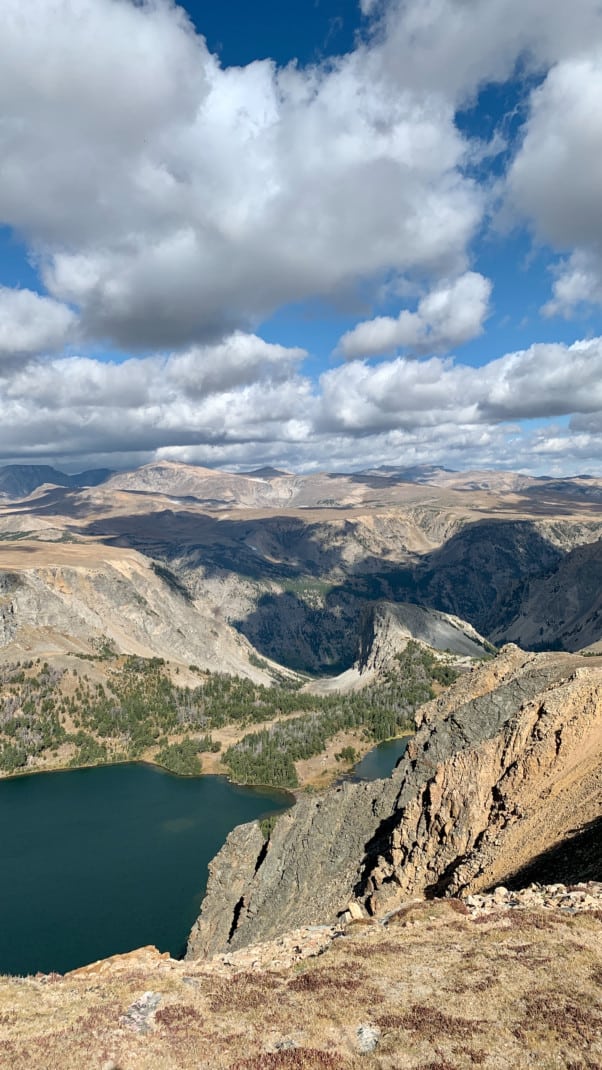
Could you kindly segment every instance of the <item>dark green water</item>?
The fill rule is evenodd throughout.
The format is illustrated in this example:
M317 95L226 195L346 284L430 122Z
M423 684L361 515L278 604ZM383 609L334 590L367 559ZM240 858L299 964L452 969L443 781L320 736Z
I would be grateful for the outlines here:
M404 737L384 741L368 753L364 757L353 769L351 777L354 781L372 780L385 778L390 776L398 761L404 754L411 736Z
M293 801L286 793L237 787L221 777L179 778L150 766L129 764L57 773L32 775L0 781L0 973L62 972L106 956L151 943L175 956L181 954L205 889L208 864L234 826L285 808Z

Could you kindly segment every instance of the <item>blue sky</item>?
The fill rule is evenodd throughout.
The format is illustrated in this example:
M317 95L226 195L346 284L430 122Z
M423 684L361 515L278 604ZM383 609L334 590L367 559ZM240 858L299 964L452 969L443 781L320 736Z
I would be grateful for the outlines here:
M291 0L286 4L273 0L253 4L245 3L241 0L224 0L219 4L199 1L183 4L199 33L205 36L210 50L218 54L224 66L245 65L257 59L271 59L282 66L294 60L303 65L318 62L326 57L351 51L354 46L356 34L364 29L367 24L358 4L353 0Z
M123 467L165 458L237 469L268 463L299 470L425 463L563 474L602 471L602 214L600 210L602 69L602 15L596 0L575 0L569 11L559 0L323 0L199 2L104 0L6 0L6 28L0 46L0 407L0 462L49 461L71 470L96 464Z

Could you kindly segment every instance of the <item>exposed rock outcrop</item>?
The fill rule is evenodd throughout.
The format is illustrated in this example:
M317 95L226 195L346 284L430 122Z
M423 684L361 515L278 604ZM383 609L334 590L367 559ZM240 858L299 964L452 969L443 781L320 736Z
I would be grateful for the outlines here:
M470 624L457 617L409 603L397 604L383 601L370 610L360 637L358 668L361 673L372 670L381 670L387 667L409 640L417 640L433 649L471 658L480 658L491 647Z
M191 594L175 574L133 550L84 542L47 543L24 539L3 547L0 557L0 655L7 658L38 656L51 657L74 651L78 653L95 652L108 641L115 651L147 657L160 657L208 669L240 674L268 684L272 681L267 662L259 663L250 644L198 596Z
M235 829L213 863L202 913L190 937L188 955L193 958L267 939L296 926L332 921L353 903L351 913L380 915L410 896L468 893L499 883L569 835L577 827L598 819L602 810L602 665L573 655L529 654L510 646L500 656L464 678L420 712L420 728L390 780L339 786L320 797L304 797L278 821L267 848L249 825Z

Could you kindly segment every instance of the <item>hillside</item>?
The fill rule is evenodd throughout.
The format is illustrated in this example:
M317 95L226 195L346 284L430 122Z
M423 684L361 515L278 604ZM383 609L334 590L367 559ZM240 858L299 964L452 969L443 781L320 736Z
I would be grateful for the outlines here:
M493 631L493 639L503 633L506 638L530 649L548 649L552 647L570 650L578 650L600 640L602 624L602 541L598 541L574 548L546 573L525 581L514 599L520 608L516 616L504 627Z
M236 827L212 863L206 896L183 962L144 948L65 976L0 979L0 1042L14 1069L95 1066L110 1070L375 1066L393 1070L525 1069L598 1070L602 1066L600 924L602 913L602 658L571 651L602 643L598 579L602 520L596 480L531 480L516 474L394 470L300 477L268 470L240 475L162 463L86 486L44 484L0 503L0 757L4 772L142 758L182 772L227 772L241 781L296 786L297 801L271 828L250 824ZM413 726L418 729L391 778L359 784L340 777L356 754ZM529 652L511 644L492 657L509 635L527 646L565 646L567 651Z
M96 1067L108 1070L350 1070L361 1067L385 1070L522 1070L540 1068L595 1070L602 1064L602 884L574 888L534 889L517 896L496 895L481 906L467 907L455 900L410 904L383 922L295 930L279 940L202 962L176 962L149 948L94 964L66 976L0 979L0 1044L10 1070L36 1070L58 1066L65 1070Z
M50 658L67 653L95 654L106 641L115 650L144 657L168 657L174 661L249 676L268 682L271 676L248 662L252 651L245 639L201 602L194 599L183 583L167 568L134 551L87 541L45 542L23 538L0 547L0 641L5 659L39 656Z

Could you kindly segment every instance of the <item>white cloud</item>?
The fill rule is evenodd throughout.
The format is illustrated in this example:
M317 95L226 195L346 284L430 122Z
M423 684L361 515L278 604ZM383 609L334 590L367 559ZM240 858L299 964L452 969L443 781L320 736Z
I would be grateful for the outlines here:
M562 315L568 318L573 315L578 306L602 304L602 256L597 256L590 251L576 250L568 259L560 263L554 272L556 276L553 286L553 296L542 308L542 313L547 316Z
M589 340L578 341L569 346L561 344L535 344L527 350L509 354L475 371L480 383L479 407L484 417L503 420L551 417L602 410L602 337Z
M418 0L394 0L386 8L381 29L383 48L382 61L389 75L408 87L438 91L461 103L470 98L481 84L505 80L510 77L519 61L529 70L545 70L557 61L572 57L600 41L602 34L602 13L598 0L578 0L570 6L562 0Z
M236 332L221 343L211 346L197 346L183 353L172 356L167 364L166 375L169 384L185 391L189 397L198 397L243 386L249 386L269 376L271 382L285 382L294 371L296 366L307 354L305 350L268 343L257 336Z
M352 53L321 66L279 69L269 60L224 70L171 0L4 0L0 52L0 220L24 237L51 297L0 288L0 356L6 369L0 404L0 452L5 456L132 458L171 454L210 463L351 466L370 463L456 459L458 463L525 463L530 447L539 458L559 457L561 442L576 456L600 461L601 339L566 346L536 345L474 369L440 357L481 332L488 312L490 281L469 268L471 246L492 192L466 173L501 145L499 132L488 145L471 144L455 125L456 112L486 81L509 78L518 64L541 77L506 184L507 200L562 257L545 312L570 314L577 305L602 301L602 138L598 116L602 87L602 10L597 0L359 0L368 36ZM418 299L414 310L366 320L341 338L340 351L353 362L327 372L317 388L300 370L304 350L268 344L251 332L271 311L307 297L350 301L356 294ZM103 364L87 355L28 363L22 359L55 352L74 339L84 345L107 341L154 356ZM518 433L511 421L572 415L571 428ZM397 358L371 367L358 358L399 348L426 361Z
M372 43L324 67L278 70L269 60L223 70L177 9L165 0L139 5L111 0L29 0L5 0L0 48L0 89L4 119L0 132L0 219L23 233L38 253L46 286L56 298L76 304L89 337L112 338L124 347L177 346L216 338L257 323L280 305L314 295L329 297L391 272L452 273L465 268L467 246L482 214L483 195L461 169L467 146L454 125L453 106L436 92L401 88L379 69L380 44Z
M6 457L13 450L58 455L80 452L84 455L154 451L168 445L257 441L289 437L299 432L310 406L311 384L295 375L295 365L304 355L303 351L271 344L258 337L237 334L217 345L164 357L131 358L120 363L110 363L86 357L57 358L14 370L0 398L0 453Z
M375 287L393 276L417 277L435 287L467 269L467 248L482 218L487 193L462 170L475 151L454 125L455 107L487 80L508 77L519 57L530 54L534 64L556 64L536 105L514 173L514 195L537 220L545 208L531 196L528 174L538 129L557 116L554 94L573 88L574 110L564 119L569 145L581 153L598 134L595 119L581 132L588 102L579 103L582 80L590 78L589 98L599 99L593 60L570 59L602 35L599 0L580 0L569 7L557 0L397 0L376 5L364 0L361 9L372 18L373 33L354 52L320 67L279 69L269 60L223 70L177 6L165 0L134 4L126 0L5 0L0 48L1 129L0 221L18 230L36 252L49 293L80 308L83 335L133 348L176 347L223 338L238 328L249 330L281 305L313 296L332 299L368 282ZM578 177L591 202L598 185L582 175ZM553 86L564 70L567 83ZM543 176L550 186L551 166Z
M182 375L182 356L154 357L109 364L85 358L57 358L36 366L29 364L14 373L0 401L0 456L3 460L36 458L80 466L137 464L158 457L222 466L249 466L266 463L306 470L321 468L346 469L382 464L442 463L461 468L503 465L533 471L601 470L602 461L602 338L567 346L542 345L508 355L480 369L436 357L421 362L399 358L373 367L357 360L324 374L317 392L310 380L293 372L281 377L279 361L261 340L233 341L232 351L255 348L258 360L255 382L232 382L231 368L202 391L197 380ZM574 414L569 427L541 427L529 432L516 425L518 420Z
M400 358L373 365L357 360L325 372L318 387L294 369L301 353L266 343L260 338L237 335L223 343L206 349L198 363L195 354L177 354L107 363L84 357L58 358L12 370L0 399L0 458L9 459L82 457L82 464L133 464L158 456L220 465L273 463L283 467L317 468L358 467L370 464L439 462L458 467L499 464L537 470L549 456L559 465L557 443L568 442L566 464L578 456L585 467L585 435L590 466L602 467L602 337L566 345L542 344L505 356L479 369L436 356L424 361ZM540 428L528 435L516 421L572 415L570 428Z
M526 126L524 139L508 174L508 197L517 210L530 220L539 238L559 250L572 250L571 256L559 266L551 300L544 306L543 313L569 315L583 302L602 303L602 214L600 210L600 190L602 186L602 129L599 118L602 95L602 49L598 48L601 35L592 39L593 52L559 62L549 72L542 85L532 93L530 114Z
M444 281L419 301L416 312L402 311L397 318L382 316L359 324L340 338L338 349L348 359L390 352L398 347L410 350L417 355L445 352L477 336L482 332L491 293L491 282L478 273L468 272L453 281Z
M2 364L43 352L51 352L61 348L73 333L76 321L76 317L68 307L52 299L41 296L29 290L19 290L0 286L0 360Z
M602 337L569 345L537 343L526 350L510 354L477 368L436 357L420 362L399 358L373 366L360 361L333 369L322 376L321 411L316 425L323 430L341 430L360 435L395 429L436 428L445 423L491 425L502 422L602 411Z
M602 50L597 54L564 61L552 68L542 85L532 92L530 111L523 142L510 170L509 179L510 192L518 205L534 222L541 236L559 248L592 241L602 244L602 217L599 209L602 178L602 132L599 120L600 104L602 97Z

